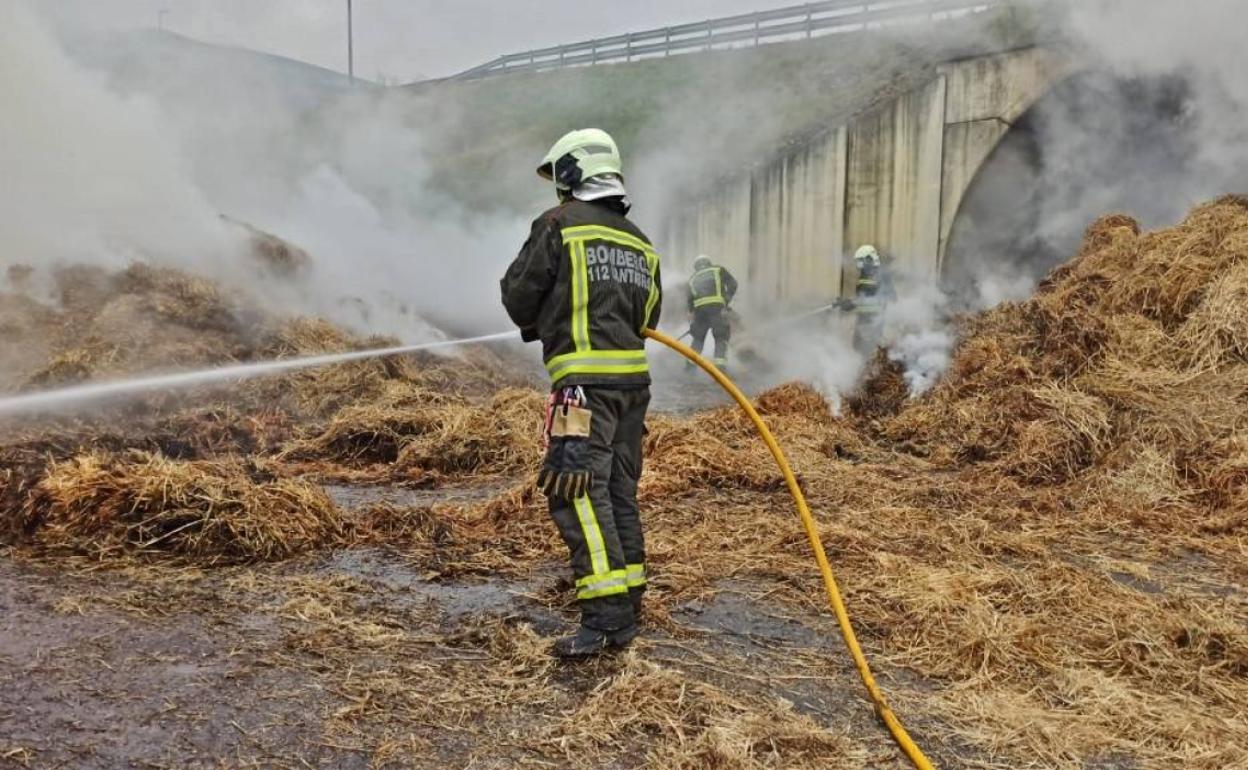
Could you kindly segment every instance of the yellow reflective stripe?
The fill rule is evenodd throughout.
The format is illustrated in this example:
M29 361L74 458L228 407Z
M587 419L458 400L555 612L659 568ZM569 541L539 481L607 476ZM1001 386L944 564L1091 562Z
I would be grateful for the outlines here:
M621 580L628 579L628 569L614 569L607 573L588 575L577 580L577 588L594 588L608 580Z
M603 575L610 571L609 564L601 531L598 524L593 506L588 496L581 496L573 502L586 542L590 557L592 574Z
M642 252L645 257L650 279L650 285L645 310L644 321L639 333L649 327L653 312L661 294L661 290L655 277L660 260L653 246L645 241L629 233L600 225L584 225L561 229L561 236L571 255L573 266L573 337L577 350L582 352L590 349L588 314L589 283L586 241L599 240L615 243ZM585 312L578 316L578 299L584 303ZM579 291L577 284L579 278Z
M646 363L646 355L644 350L599 350L593 351L574 352L553 357L545 363L548 368L556 367L566 362L585 361L612 363Z
M559 369L550 371L550 375L553 385L557 385L562 379L574 375L621 375L644 374L649 372L648 365L595 365L570 363Z
M557 370L551 370L550 375L553 385L557 385L562 379L574 375L621 375L644 374L650 372L647 364L636 365L597 365L570 363Z
M625 569L626 583L629 588L638 587L642 586L646 584L646 570L644 564L628 564Z
M590 589L578 589L577 594L577 600L585 600L597 598L604 596L624 594L628 592L628 587L622 579L600 588Z
M562 239L565 244L576 240L585 240L596 239L608 241L631 247L648 255L655 252L654 247L629 233L604 226L593 225L568 227L561 230Z
M690 279L690 288L696 293L694 285L699 277L708 273L713 274L715 285L715 291L713 295L709 295L699 298L695 298L694 305L695 308L713 305L726 305L726 300L723 295L722 282L722 270L718 267L711 267L696 272Z
M650 364L640 363L629 364L619 363L570 363L561 369L557 369L560 377L566 377L570 374L639 374L650 371Z
M643 333L650 325L653 311L659 298L660 292L656 277L659 260L658 254L648 250L646 256L650 279L650 286L645 311L644 319L641 331Z
M588 599L624 593L628 591L628 574L626 570L613 570L603 574L591 574L576 581L577 599Z
M565 354L555 357L546 362L546 368L553 382L557 382L562 378L571 374L630 374L645 373L649 371L645 350L590 351Z
M590 347L588 327L589 286L587 261L583 243L575 242L570 245L572 297L571 335L576 351L587 351Z

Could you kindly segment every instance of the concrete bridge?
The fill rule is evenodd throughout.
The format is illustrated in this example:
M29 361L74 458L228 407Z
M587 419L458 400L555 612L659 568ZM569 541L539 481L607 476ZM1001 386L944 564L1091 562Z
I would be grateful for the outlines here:
M876 109L856 116L844 125L829 127L786 153L732 179L717 192L669 219L664 241L676 262L706 252L748 280L749 301L819 302L839 294L853 277L853 267L844 257L866 242L893 256L899 268L914 277L940 279L965 200L995 152L1033 106L1075 71L1068 56L1039 46L1021 49L945 62L932 79Z

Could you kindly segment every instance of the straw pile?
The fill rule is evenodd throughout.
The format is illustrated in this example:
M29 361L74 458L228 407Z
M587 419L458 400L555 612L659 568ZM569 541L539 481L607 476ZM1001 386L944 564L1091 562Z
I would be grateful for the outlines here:
M947 463L983 464L1028 483L1057 484L1093 472L1088 480L1117 494L1127 492L1126 505L1149 506L1189 503L1207 510L1242 507L1248 500L1243 469L1248 461L1240 434L1248 422L1248 323L1243 312L1248 294L1248 199L1229 197L1195 210L1181 226L1143 235L1134 221L1122 216L1105 217L1092 226L1082 252L1051 276L1031 301L1000 307L974 320L946 378L920 403L899 413L884 429L890 439L923 447Z
M116 273L85 266L61 268L51 276L57 303L41 302L24 291L0 292L0 330L13 332L0 340L0 371L10 387L30 390L143 373L395 346L400 341L385 337L359 337L320 319L275 317L246 294L180 271L137 263ZM390 380L399 380L429 389L478 394L492 392L500 384L523 383L523 379L505 373L499 358L485 351L471 351L457 358L429 354L365 361L299 372L249 383L229 391L231 404L279 406L303 417L326 418L345 405L377 398ZM189 397L147 397L141 402L151 409L176 408L207 396L192 392Z
M35 389L160 368L175 368L227 362L246 356L251 346L251 318L212 282L177 271L137 263L115 274L93 268L63 268L54 275L60 308L45 308L41 323L29 325L31 336L51 343L52 356L45 365L27 374L23 387Z
M341 514L320 488L297 480L272 478L256 465L241 461L172 461L156 455L137 453L119 457L92 452L51 466L29 495L23 510L24 528L41 545L69 548L101 557L131 550L165 552L210 564L282 558L328 542L340 542L344 533Z
M322 471L333 471L326 464L369 473L378 478L413 481L428 480L444 477L512 474L535 468L540 460L540 427L544 399L536 391L504 388L483 404L460 396L444 395L403 382L394 382L371 401L340 409L324 428L316 428L289 444L281 456L281 460L317 462ZM364 476L356 472L353 477L360 480Z

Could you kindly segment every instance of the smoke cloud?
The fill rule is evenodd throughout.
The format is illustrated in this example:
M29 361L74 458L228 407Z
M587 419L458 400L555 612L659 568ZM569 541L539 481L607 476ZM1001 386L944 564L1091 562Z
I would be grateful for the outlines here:
M161 115L153 101L137 96L124 97L108 92L100 81L71 62L47 31L23 4L6 3L0 28L0 100L6 115L0 123L0 233L5 234L0 260L41 263L85 257L112 265L154 253L185 264L211 262L213 256L231 247L231 239L205 196L190 182L187 162L176 143L160 129Z
M254 297L276 312L321 315L361 332L394 334L407 341L424 341L448 330L462 335L508 328L497 300L497 278L528 228L525 219L510 213L473 212L439 191L429 175L427 135L421 124L431 104L404 93L350 88L345 78L243 51L227 51L162 34L100 31L63 19L52 28L24 3L6 3L6 23L0 29L0 97L9 116L0 127L0 164L6 179L0 194L0 231L6 234L2 262L43 268L82 263L117 267L135 259L192 270ZM249 258L246 232L221 216L276 234L310 252L314 262L300 281L266 280Z

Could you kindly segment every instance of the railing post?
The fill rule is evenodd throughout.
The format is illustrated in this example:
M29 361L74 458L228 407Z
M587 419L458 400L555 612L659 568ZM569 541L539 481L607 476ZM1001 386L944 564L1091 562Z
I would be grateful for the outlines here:
M633 34L629 32L626 37L626 61L631 62L632 60L632 50Z
M758 47L760 43L760 18L756 15L754 22L754 46Z
M813 32L813 7L808 3L806 7L805 26L806 39L811 39Z
M596 40L591 41L591 64L596 64L598 60L598 49Z
M712 21L708 20L705 24L706 28L706 35L707 41L704 47L705 52L711 50L711 44L710 40L713 34L713 30Z
M665 35L664 42L664 57L667 57L671 55L671 28L667 26L664 30Z

